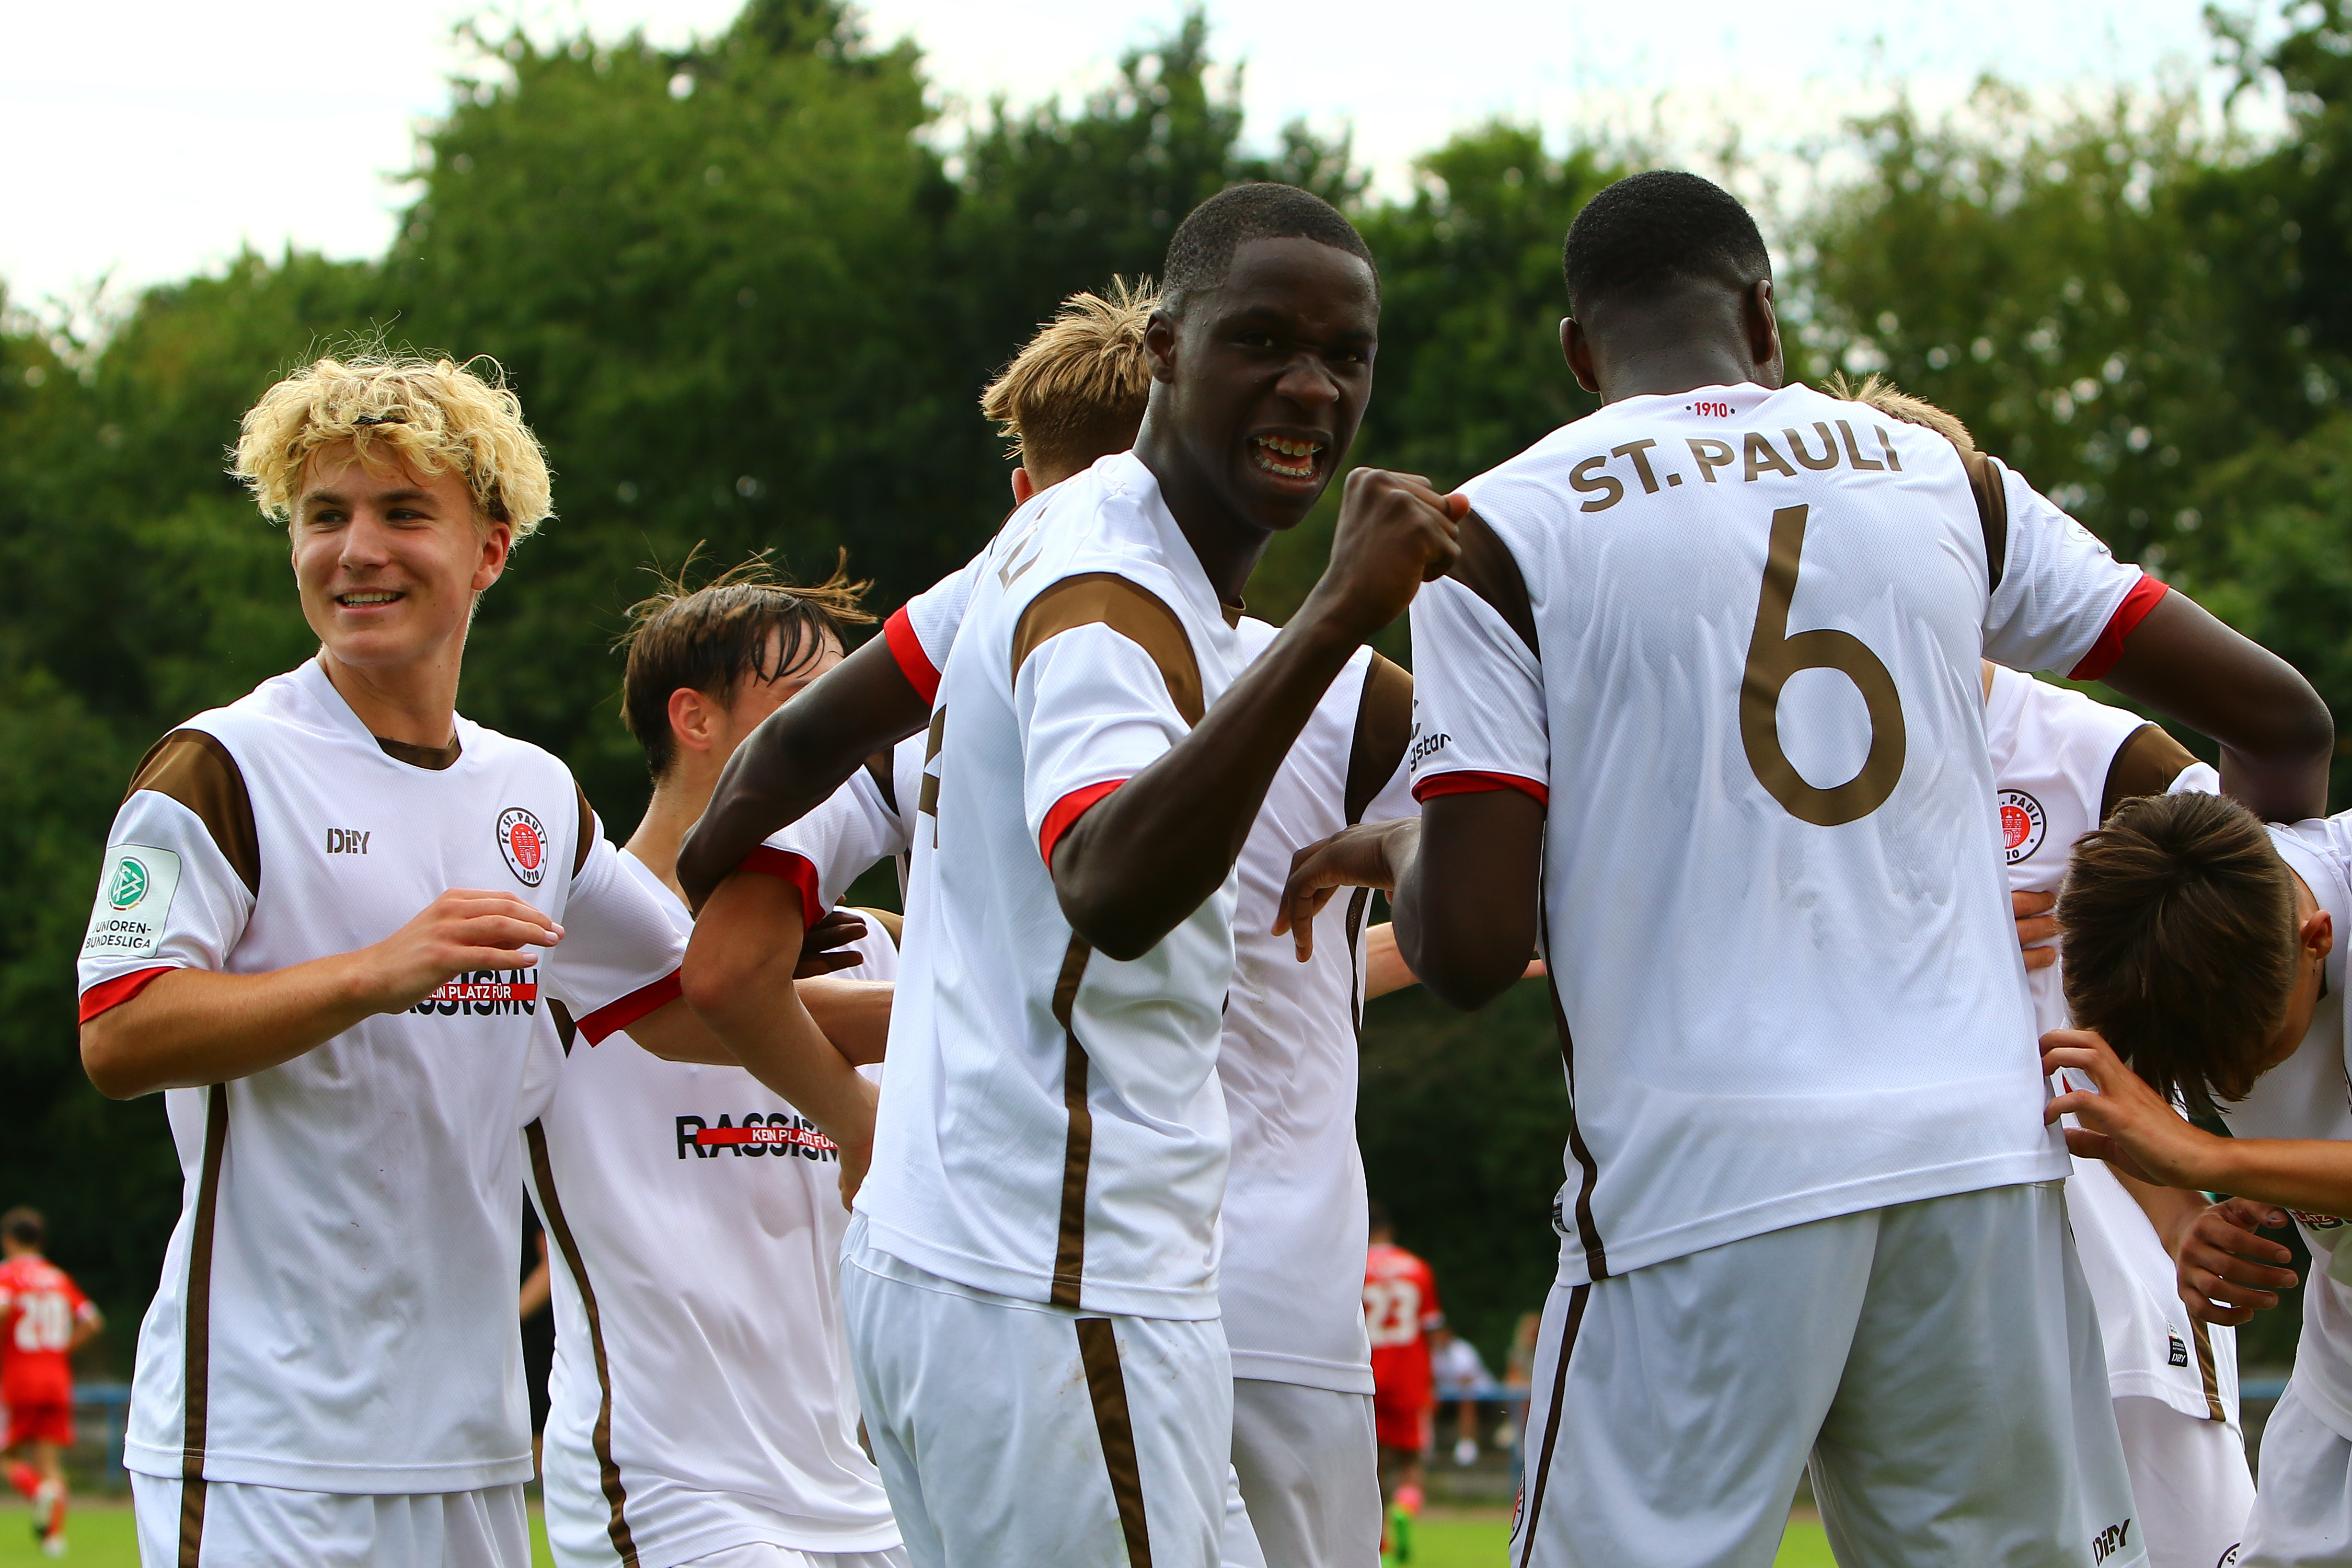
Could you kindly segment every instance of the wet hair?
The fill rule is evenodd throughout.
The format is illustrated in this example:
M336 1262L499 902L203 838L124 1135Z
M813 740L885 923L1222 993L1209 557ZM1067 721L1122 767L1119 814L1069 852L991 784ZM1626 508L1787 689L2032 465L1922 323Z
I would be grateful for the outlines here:
M19 1245L37 1250L46 1244L46 1223L44 1217L37 1210L26 1205L18 1205L0 1215L0 1235Z
M776 574L761 552L698 590L686 587L693 559L629 611L629 625L619 643L626 651L623 721L646 752L650 775L658 784L676 762L676 744L668 712L669 699L683 687L721 702L730 701L745 680L772 681L807 668L822 656L826 636L844 642L845 626L875 619L861 605L870 583L849 580L844 550L830 578L815 585L795 585ZM779 633L772 668L769 652L770 632Z
M1152 373L1143 347L1145 328L1160 300L1148 279L1133 284L1115 276L1106 296L1087 290L1071 296L983 391L980 410L1012 440L1012 455L1039 479L1066 477L1104 456L1132 448L1148 403Z
M1832 397L1861 404L1902 421L1925 427L1943 437L1963 455L1978 450L1969 429L1958 416L1938 406L1899 389L1892 381L1872 372L1857 388L1850 384L1841 371L1830 376L1824 387Z
M2065 997L2078 1025L2099 1032L2151 1089L2204 1116L2216 1102L2242 1100L2267 1064L2270 1045L2283 1026L2296 979L2300 950L2294 878L2261 821L2238 803L2210 795L2187 793L2129 798L2074 847L2058 905Z
M1572 223L1563 247L1563 270L1572 313L1582 318L1612 295L1654 296L1675 282L1708 281L1740 289L1771 276L1769 254L1753 217L1732 195L1700 176L1682 171L1656 170L1628 176L1602 189L1583 207Z
M1234 185L1202 202L1181 223L1171 238L1162 272L1161 308L1181 316L1192 293L1217 287L1224 280L1238 247L1255 239L1305 238L1344 251L1363 260L1378 283L1378 269L1367 245L1349 219L1321 197L1290 185L1267 181Z

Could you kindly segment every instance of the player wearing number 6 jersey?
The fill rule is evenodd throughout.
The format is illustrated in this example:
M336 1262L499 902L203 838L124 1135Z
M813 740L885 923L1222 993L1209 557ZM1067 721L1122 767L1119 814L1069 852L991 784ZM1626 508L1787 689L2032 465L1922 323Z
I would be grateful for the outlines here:
M1966 463L1944 437L1783 381L1768 259L1753 222L1731 197L1696 175L1659 171L1614 184L1580 213L1566 246L1569 363L1606 405L1474 482L1461 566L1414 605L1421 822L1331 845L1293 879L1299 910L1328 882L1393 877L1401 950L1427 985L1460 1006L1497 993L1544 926L1572 1106L1558 1283L1543 1321L1514 1564L1767 1564L1805 1464L1843 1560L2126 1566L2145 1560L2084 1281L2063 1225L2064 1149L2041 1124L2044 1091L2000 863L1979 683L1979 658L2107 679L2223 741L2240 795L2293 808L2326 765L2332 727L2301 678L2130 567L1998 464Z

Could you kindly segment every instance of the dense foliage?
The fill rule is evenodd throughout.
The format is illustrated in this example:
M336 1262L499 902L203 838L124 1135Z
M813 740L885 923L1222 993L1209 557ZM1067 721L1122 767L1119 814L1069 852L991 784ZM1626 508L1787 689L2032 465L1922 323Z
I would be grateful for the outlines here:
M1558 244L1574 213L1632 154L1506 122L1470 128L1428 155L1402 199L1369 200L1347 149L1293 128L1255 155L1198 16L1124 60L1117 84L1076 104L1001 105L955 140L932 121L916 51L871 46L836 0L752 0L727 32L678 52L588 36L485 39L482 79L461 82L421 148L416 199L377 261L246 256L220 273L145 291L88 342L18 309L0 314L0 847L13 873L0 931L0 1198L48 1208L62 1258L114 1311L121 1363L179 1188L159 1102L105 1103L83 1082L72 1048L72 963L105 824L141 752L175 721L298 661L311 646L286 578L285 546L221 470L239 411L290 362L367 337L501 361L554 455L560 515L484 604L462 700L468 713L565 755L616 830L635 820L645 783L617 721L611 638L651 567L772 547L791 567L819 572L844 544L886 608L966 557L1006 505L1003 454L973 404L988 374L1068 290L1154 270L1172 226L1197 199L1240 177L1295 179L1352 207L1383 267L1381 386L1356 456L1458 481L1590 407L1558 359ZM2217 25L2225 69L2288 89L2288 130L2261 145L2210 131L2189 98L2138 92L2053 120L1995 83L1940 121L1901 103L1850 130L1861 173L1775 221L1795 374L1878 368L1945 405L2094 527L2297 662L2352 720L2352 41L2340 0L2294 7L2284 38L2257 47L2251 18ZM1549 1280L1564 1105L1546 1006L1531 989L1467 1019L1411 996L1372 1009L1362 1123L1371 1179L1490 1358ZM1270 554L1253 602L1277 619L1304 595L1328 540L1329 507Z

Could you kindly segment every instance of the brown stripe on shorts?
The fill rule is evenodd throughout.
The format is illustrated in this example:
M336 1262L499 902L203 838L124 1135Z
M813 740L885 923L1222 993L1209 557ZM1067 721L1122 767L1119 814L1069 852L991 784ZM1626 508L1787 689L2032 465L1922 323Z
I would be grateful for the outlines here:
M1053 1011L1066 1036L1065 1103L1068 1120L1056 1254L1049 1299L1051 1305L1075 1310L1079 1306L1084 1268L1086 1205L1091 1152L1091 1113L1087 1099L1090 1063L1075 1032L1073 1018L1076 994L1092 951L1082 939L1073 934L1053 994Z
M1592 1287L1589 1284L1574 1288L1567 1312L1549 1404L1545 1435L1521 1530L1522 1547L1517 1568L1527 1568L1532 1551L1559 1434L1570 1359Z
M1565 1016L1556 980L1550 977L1548 965L1547 985L1559 1041L1570 1096L1569 1141L1570 1152L1582 1173L1575 1203L1575 1216L1591 1278L1596 1280L1609 1277L1605 1246L1593 1219L1592 1198L1597 1183L1597 1163L1583 1138L1576 1114L1572 1036Z
M208 1089L205 1143L192 1234L187 1289L184 1310L184 1431L179 1556L180 1568L198 1568L206 1501L205 1469L208 1428L209 1359L209 1304L218 1197L227 1134L228 1098L226 1084L215 1084Z
M2227 1421L2227 1413L2221 1398L2216 1363L2208 1325L2201 1321L2191 1320L2191 1331L2203 1396L2206 1401L2209 1419L2219 1422Z
M1182 622L1165 602L1143 587L1113 573L1088 573L1064 578L1043 589L1024 610L1015 628L1011 653L1011 672L1015 678L1030 655L1051 637L1087 625L1103 624L1137 645L1155 662L1177 710L1190 727L1199 723L1205 710L1203 689L1194 649Z
M607 1535L622 1564L634 1568L639 1558L625 1515L626 1493L612 1448L613 1386L602 1329L600 1309L556 1190L542 1124L536 1119L525 1128L533 1176L546 1216L548 1232L553 1237L582 1297L600 1394L598 1415L592 1430L592 1447L598 1462L601 1489L608 1503Z
M1140 1487L1139 1465L1112 1320L1103 1318L1079 1318L1076 1321L1082 1363L1130 1568L1150 1568L1151 1558L1147 1516Z

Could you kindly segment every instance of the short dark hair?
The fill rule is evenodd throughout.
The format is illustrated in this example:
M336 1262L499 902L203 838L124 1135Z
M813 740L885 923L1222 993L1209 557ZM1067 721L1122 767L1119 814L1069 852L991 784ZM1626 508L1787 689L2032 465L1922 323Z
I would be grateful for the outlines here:
M821 656L825 633L845 642L845 627L874 620L860 603L870 584L848 579L845 549L828 580L813 586L795 585L776 574L761 552L698 590L685 586L693 557L655 594L633 606L621 644L626 650L622 718L646 753L650 774L658 783L675 761L676 748L668 714L669 698L683 687L726 702L748 677L769 682L806 667ZM768 640L771 631L780 632L776 667L769 668Z
M27 1205L18 1205L0 1215L0 1234L22 1246L37 1249L44 1246L46 1239L46 1222L40 1212Z
M2098 1031L2152 1089L2205 1116L2217 1101L2242 1100L2266 1065L2269 1045L2284 1023L2296 975L2299 948L2294 878L2262 822L2242 805L2221 796L2186 793L2129 798L2098 828L2076 842L2058 904L2065 998L2079 1026Z
M1364 260L1378 285L1378 268L1365 242L1348 218L1323 198L1294 186L1272 182L1257 182L1233 185L1201 203L1180 224L1170 240L1161 279L1161 308L1178 315L1193 291L1215 288L1224 280L1239 246L1255 239L1301 237L1339 249Z
M1651 294L1675 281L1719 281L1739 289L1771 276L1769 255L1756 223L1742 205L1727 192L1702 176L1680 171L1653 170L1621 179L1598 193L1575 217L1563 247L1563 270L1572 313L1582 317L1605 298L1617 293Z

